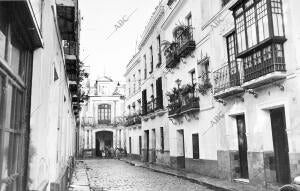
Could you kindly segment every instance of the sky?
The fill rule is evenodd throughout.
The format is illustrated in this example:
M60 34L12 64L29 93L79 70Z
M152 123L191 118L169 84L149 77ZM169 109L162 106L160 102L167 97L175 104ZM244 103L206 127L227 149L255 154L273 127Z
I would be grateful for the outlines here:
M160 0L80 0L79 3L82 19L81 23L80 46L81 51L80 56L81 59L85 64L90 72L90 79L95 80L99 76L106 75L116 81L125 82L124 75L126 70L126 66L134 54L136 53L138 44L141 38L141 36L155 8L158 4ZM122 26L117 22L123 18L127 21Z

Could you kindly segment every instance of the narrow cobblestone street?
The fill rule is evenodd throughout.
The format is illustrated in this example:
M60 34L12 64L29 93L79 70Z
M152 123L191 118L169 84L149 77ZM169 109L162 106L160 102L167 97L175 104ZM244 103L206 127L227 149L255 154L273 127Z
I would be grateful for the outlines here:
M101 160L86 160L82 162L77 163L73 178L69 191L136 191L155 191L159 190L168 191L194 190L209 191L210 189L186 180L148 170L148 169L132 166L124 162L116 160L108 160L105 159Z

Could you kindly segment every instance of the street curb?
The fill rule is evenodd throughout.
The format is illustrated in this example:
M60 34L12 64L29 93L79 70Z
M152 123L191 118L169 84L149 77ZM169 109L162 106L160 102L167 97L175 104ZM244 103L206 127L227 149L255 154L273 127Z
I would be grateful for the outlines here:
M191 181L189 182L195 183L199 185L207 187L208 189L212 189L218 191L237 191L239 190L231 189L230 189L214 185L206 182L200 181L196 179L180 175L179 175L175 173L167 172L165 171L152 168L144 164L144 165L135 166L137 165L132 161L124 160L125 159L120 159L120 161L122 161L134 166L143 168L148 169L152 171L160 173L165 174L186 180Z

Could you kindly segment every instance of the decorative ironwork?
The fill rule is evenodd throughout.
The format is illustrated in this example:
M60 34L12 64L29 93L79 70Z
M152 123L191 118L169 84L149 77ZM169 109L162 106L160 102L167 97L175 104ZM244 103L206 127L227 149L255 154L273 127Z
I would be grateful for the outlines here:
M193 31L191 26L185 26L183 30L179 32L178 36L176 37L176 41L178 44L178 49L177 51L179 56L181 57L185 57L191 53L191 52L195 50L196 46L196 44L194 40L193 39Z
M69 55L77 55L77 43L73 41L66 41L65 39L64 44L64 48L63 46L64 52L64 54Z
M177 50L178 44L174 42L170 43L166 48L165 47L164 54L166 58L166 68L173 68L180 62L180 58L177 53Z
M233 87L240 86L242 83L242 79L243 75L242 70L242 62L240 61L235 61L228 63L227 64L213 72L213 76L215 83L214 88L214 92L215 94L225 90Z

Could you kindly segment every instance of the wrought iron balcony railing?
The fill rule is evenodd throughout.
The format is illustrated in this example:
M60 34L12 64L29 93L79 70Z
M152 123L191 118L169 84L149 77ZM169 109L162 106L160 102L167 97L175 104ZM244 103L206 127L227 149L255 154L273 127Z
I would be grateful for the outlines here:
M116 116L115 120L111 121L113 120L98 120L94 117L86 117L82 118L82 122L81 120L82 125L96 127L94 126L101 125L106 125L111 126L124 125L126 121L125 117L121 116L117 117Z
M230 94L230 88L233 92L232 91L231 93L234 93L234 88L236 87L240 87L242 83L243 75L243 69L242 71L243 63L240 61L233 61L229 63L227 63L222 67L213 72L213 76L215 84L214 87L214 93L216 97L222 93L228 93Z
M190 97L192 98L187 98L182 101L181 112L182 113L184 113L194 111L198 111L200 110L199 97Z
M168 114L170 118L176 116L180 114L181 110L181 103L178 99L178 101L170 103L169 102L168 109Z
M147 114L153 113L155 110L155 100L153 97L152 100L147 103Z
M173 93L169 93L168 98L169 96L169 103L168 108L169 114L169 118L173 118L185 113L190 113L200 111L199 97L198 93L199 94L198 90L196 90L196 84L187 84L183 86L178 90L173 90Z
M176 43L172 43L165 49L164 54L166 58L166 68L173 68L179 63L180 59L179 54L178 56L177 50L178 44Z
M126 126L126 127L138 124L141 124L141 119L140 114L132 114L134 115L130 115L126 117L126 121L124 126Z
M78 79L78 75L77 74L69 73L67 75L69 80L72 81L77 81Z
M158 97L154 99L154 107L155 111L162 109L163 109L163 103L162 99L164 99L162 97Z
M178 44L178 55L181 57L185 57L191 53L191 52L195 50L196 46L196 44L194 40L193 39L193 33L192 26L191 28L190 26L186 28L177 36L176 41Z
M77 55L77 43L73 41L69 41L65 40L64 43L64 48L63 46L64 52L64 54L67 55Z

